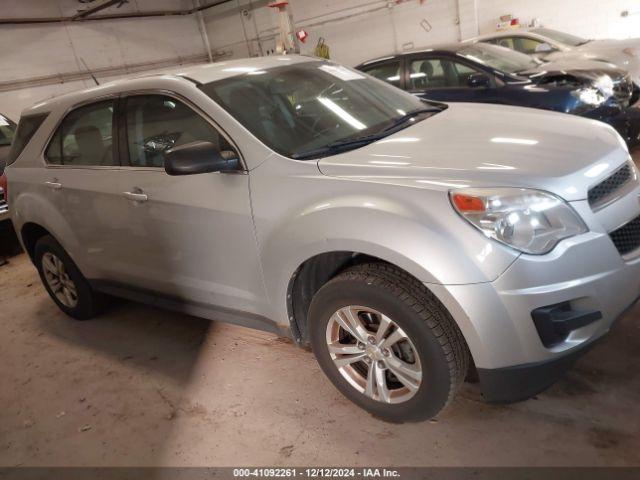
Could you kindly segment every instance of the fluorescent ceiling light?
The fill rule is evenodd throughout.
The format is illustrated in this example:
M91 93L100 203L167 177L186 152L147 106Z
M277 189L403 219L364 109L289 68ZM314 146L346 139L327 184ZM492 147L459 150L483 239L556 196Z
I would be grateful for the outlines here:
M392 138L381 140L377 143L383 144L381 143L406 143L419 142L420 140L419 138L413 137L399 137L397 138Z
M367 128L366 125L358 120L330 99L322 97L318 97L318 101L319 101L336 115L353 127L358 130L363 130Z
M491 142L496 143L516 144L519 145L535 145L539 143L537 140L529 139L514 138L500 137L495 137L491 139Z
M584 175L591 178L596 177L603 173L609 168L609 164L607 163L599 163L589 169Z
M245 73L252 72L258 70L256 67L231 67L221 70L225 72L230 72Z

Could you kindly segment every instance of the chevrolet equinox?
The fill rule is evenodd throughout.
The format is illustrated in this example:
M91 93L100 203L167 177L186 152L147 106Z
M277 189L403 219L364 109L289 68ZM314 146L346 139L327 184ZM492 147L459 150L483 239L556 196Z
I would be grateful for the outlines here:
M560 113L496 105L435 103L420 99L362 73L331 62L299 56L277 56L216 63L111 83L45 101L23 112L7 167L9 201L14 225L51 298L65 314L82 321L98 314L112 295L288 336L300 345L310 344L323 371L346 397L375 415L393 421L414 421L433 417L447 405L467 375L477 378L485 399L496 402L522 400L544 390L607 330L640 293L640 189L636 169L620 136L609 125Z

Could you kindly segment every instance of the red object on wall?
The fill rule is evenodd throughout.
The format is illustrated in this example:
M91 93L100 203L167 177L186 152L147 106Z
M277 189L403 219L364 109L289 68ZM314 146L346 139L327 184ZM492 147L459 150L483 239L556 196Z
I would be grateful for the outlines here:
M308 37L308 33L303 29L301 29L296 32L296 34L297 38L302 42L304 43Z

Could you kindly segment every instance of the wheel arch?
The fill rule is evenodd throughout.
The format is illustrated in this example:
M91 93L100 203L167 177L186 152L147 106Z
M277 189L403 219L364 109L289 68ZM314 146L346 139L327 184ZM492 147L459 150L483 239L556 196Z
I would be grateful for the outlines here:
M34 261L35 245L40 238L48 235L54 237L46 228L39 224L34 222L28 222L23 224L20 231L20 238L24 248L33 263Z
M294 339L298 344L304 345L308 344L308 312L313 297L322 286L350 266L369 261L384 262L381 259L358 252L350 251L327 251L313 256L302 262L291 275L287 289L287 310L291 332Z
M314 295L326 283L349 267L364 263L384 263L402 271L417 282L423 284L449 313L458 327L470 351L471 362L469 366L471 373L475 368L474 362L476 354L482 356L482 345L476 328L464 310L442 285L425 281L421 279L424 274L419 266L406 259L391 258L386 255L375 254L363 249L358 250L335 250L316 253L299 263L298 267L290 275L286 295L286 308L289 327L294 341L300 346L307 346L309 342L309 331L308 318L309 308Z

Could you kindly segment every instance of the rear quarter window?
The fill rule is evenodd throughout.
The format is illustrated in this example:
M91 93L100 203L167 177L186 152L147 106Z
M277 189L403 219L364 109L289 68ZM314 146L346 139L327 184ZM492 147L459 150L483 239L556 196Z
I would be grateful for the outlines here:
M43 122L47 117L49 113L43 113L41 114L29 115L21 117L15 134L7 160L7 165L13 164L28 144Z
M362 68L362 71L372 76L400 88L401 78L401 65L399 60L398 60Z

